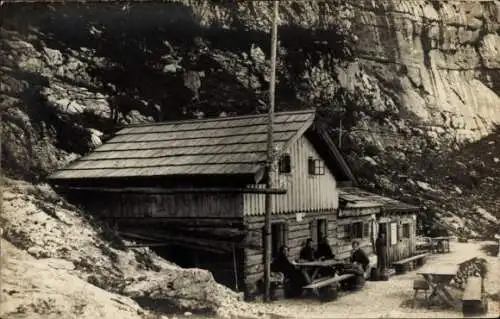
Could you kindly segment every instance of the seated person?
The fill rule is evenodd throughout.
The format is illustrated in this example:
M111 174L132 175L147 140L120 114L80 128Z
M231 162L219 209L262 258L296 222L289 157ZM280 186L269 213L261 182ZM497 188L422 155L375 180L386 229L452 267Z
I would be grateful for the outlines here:
M365 281L364 276L370 262L369 258L363 250L359 246L359 242L355 240L352 244L353 249L350 260L352 264L347 266L343 269L343 273L348 273L356 275L342 283L344 287L350 290L358 290L363 286Z
M361 265L364 271L366 271L370 261L368 257L364 251L359 247L360 245L358 241L354 241L352 244L353 249L350 260L353 264L355 263Z
M284 274L285 278L285 292L287 296L294 297L299 297L302 292L302 287L308 282L302 273L302 272L295 267L295 263L289 260L288 253L288 246L282 246L277 256L271 265L271 271L276 272L280 272Z
M317 248L316 258L317 258L321 260L328 259L332 259L336 258L332 251L327 238L326 236L322 236L318 244L318 250Z
M313 247L312 246L312 239L310 238L309 237L306 241L305 245L301 250L299 255L299 259L307 261L314 261L315 259L315 251Z

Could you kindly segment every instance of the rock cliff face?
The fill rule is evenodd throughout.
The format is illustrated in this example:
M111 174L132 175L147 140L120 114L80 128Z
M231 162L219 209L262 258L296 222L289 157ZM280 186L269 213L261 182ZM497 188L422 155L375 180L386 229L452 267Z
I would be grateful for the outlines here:
M359 38L357 49L360 64L382 83L390 84L385 88L390 90L409 111L429 124L455 129L459 136L477 139L492 129L492 125L500 121L500 20L500 3L496 1L351 1L354 14L353 29ZM347 79L344 85L349 85Z
M317 107L321 121L337 139L339 118L343 120L342 150L364 187L423 207L427 213L421 216L429 226L438 223L456 232L464 230L477 235L499 232L500 192L500 130L495 128L500 122L500 5L499 1L349 0L312 1L280 1L280 14L277 110ZM48 173L96 147L120 126L137 122L265 112L268 88L271 5L265 1L230 1L179 0L162 3L125 4L4 4L1 11L0 44L0 96L2 167L9 177L38 182ZM46 207L47 198L35 199L41 208L19 211L18 207L33 207L33 198L25 189L6 199L12 208L5 222L9 242L38 258L49 258L45 237L32 237L37 234L50 234L63 242L65 236L54 205ZM214 280L203 272L204 288L196 292L180 289L182 296L166 291L163 273L154 276L148 271L151 280L146 288L140 280L128 291L107 289L139 299L144 294L166 295L192 309L202 308L204 301L215 309L226 301L210 299ZM133 268L130 275L110 261L102 265L102 278L90 279L84 271L77 276L95 285L144 274ZM88 244L102 261L114 259L98 252L108 241L101 240ZM72 262L84 255L57 251ZM72 224L66 228L77 234L84 227ZM186 273L175 268L169 280ZM234 303L236 296L223 293L223 297ZM23 233L29 223L35 231Z
M347 132L342 138L342 150L366 187L436 209L455 200L447 196L454 186L470 189L471 194L451 193L466 198L474 192L488 193L488 208L498 205L497 194L488 186L500 182L495 170L485 171L493 162L495 149L473 163L457 164L450 160L455 153L467 158L460 150L466 140L480 140L491 132L500 121L500 4L496 1L404 1L332 0L327 2L307 1L281 1L280 16L277 109L282 110L316 106L323 121L334 135L340 117ZM98 145L121 125L135 122L265 112L268 91L270 4L264 1L200 1L180 0L163 3L131 4L9 5L4 8L0 42L2 82L2 164L10 176L35 180ZM425 199L415 189L415 180L441 186L443 192ZM446 210L467 212L475 209L473 201ZM466 176L458 181L453 171L461 171ZM345 109L341 114L336 110L339 106ZM446 168L435 164L450 163Z
M431 126L439 133L444 129L452 129L459 139L477 139L489 132L500 119L500 34L500 5L498 1L476 1L472 0L448 1L410 0L352 1L340 5L335 1L324 3L283 1L280 10L280 22L284 32L282 46L284 56L290 56L290 47L286 33L289 28L305 28L318 41L331 39L321 39L320 31L314 34L313 30L329 30L333 33L352 33L357 38L354 55L356 59L351 63L329 63L328 59L343 58L342 54L324 52L319 60L304 59L305 69L298 75L303 87L308 86L308 94L296 93L307 100L320 93L324 99L339 86L365 95L371 107L379 111L394 111L393 106L403 114L402 119L414 116ZM271 13L269 5L244 3L230 7L212 4L208 1L180 1L189 5L202 25L210 26L216 24L229 28L240 25L248 29L268 32ZM262 47L266 43L256 43ZM318 45L313 50L320 50ZM302 43L306 51L306 43Z

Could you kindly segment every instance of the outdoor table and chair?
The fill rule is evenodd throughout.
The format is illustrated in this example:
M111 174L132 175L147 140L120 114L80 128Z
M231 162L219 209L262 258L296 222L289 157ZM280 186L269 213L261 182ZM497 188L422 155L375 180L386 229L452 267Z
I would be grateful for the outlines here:
M447 264L449 265L428 266L418 272L419 275L422 275L425 280L428 284L431 290L431 294L428 298L428 308L430 303L434 299L439 299L447 305L455 309L460 309L461 305L460 300L456 298L451 294L447 288L450 287L451 282L453 278L458 274L459 266L454 264Z
M298 262L295 264L301 271L306 279L307 283L303 288L305 290L309 290L321 299L332 299L331 296L325 296L328 294L329 288L332 288L334 284L339 283L356 275L352 274L347 274L339 275L339 272L347 263L333 259L316 261L306 262ZM328 275L324 275L325 271Z
M449 236L442 236L438 237L429 237L432 242L432 248L433 252L439 253L443 253L450 252L450 241L451 237Z

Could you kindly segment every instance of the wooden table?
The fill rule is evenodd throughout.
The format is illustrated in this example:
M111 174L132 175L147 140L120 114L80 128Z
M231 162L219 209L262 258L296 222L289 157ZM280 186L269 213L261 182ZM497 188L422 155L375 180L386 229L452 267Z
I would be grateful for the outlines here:
M445 286L449 286L451 281L456 275L459 269L459 266L454 264L450 264L448 265L443 265L429 266L425 267L417 273L423 276L428 283L432 290L431 294L429 297L429 302L434 298L439 298L443 301L448 305L457 310L460 309L460 301L451 295Z
M442 236L438 237L432 237L430 238L432 242L432 247L436 249L436 252L440 252L444 253L446 252L450 252L450 241L451 237L449 236ZM439 251L439 245L441 242L441 251Z
M333 259L318 261L304 262L296 262L295 265L300 269L307 281L307 284L311 284L319 277L321 269L335 269L335 267L340 265L344 265L346 263ZM317 288L312 290L316 294L318 294ZM330 276L328 277L334 277Z

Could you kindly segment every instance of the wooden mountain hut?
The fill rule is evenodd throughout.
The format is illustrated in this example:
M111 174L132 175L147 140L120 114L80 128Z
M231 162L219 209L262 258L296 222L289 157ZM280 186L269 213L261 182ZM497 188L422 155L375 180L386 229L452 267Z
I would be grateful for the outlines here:
M142 245L162 247L162 254L186 267L198 267L210 270L218 281L231 287L248 291L263 275L263 233L265 206L265 181L263 177L267 146L267 115L256 115L198 120L132 125L117 132L115 136L90 153L51 175L48 181L72 200L83 204L89 211L102 217L115 226L122 235L134 239ZM335 246L339 185L356 185L356 179L338 150L327 134L314 125L315 110L275 113L274 138L279 164L277 168L275 185L280 185L276 190L267 190L275 193L272 214L272 255L276 255L280 245L287 244L293 257L297 257L302 244L309 236L316 240L320 232L327 234Z
M339 199L340 203L337 233L339 237L338 241L339 245L338 251L340 257L347 257L353 240L358 240L362 248L369 254L374 253L374 244L379 232L382 231L386 233L386 237L388 250L388 263L392 263L415 255L416 251L416 241L417 215L420 208L397 200L382 196L369 192L357 187L342 187L339 191Z

